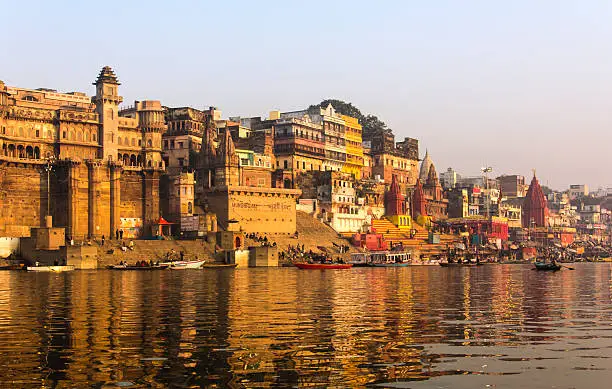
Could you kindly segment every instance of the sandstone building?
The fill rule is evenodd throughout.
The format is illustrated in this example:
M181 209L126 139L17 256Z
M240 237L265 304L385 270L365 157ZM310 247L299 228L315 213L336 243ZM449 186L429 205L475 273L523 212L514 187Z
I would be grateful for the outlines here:
M118 109L123 100L119 93L119 82L111 67L103 67L94 83L96 89L93 98L79 92L62 93L48 89L29 89L7 86L0 81L0 210L0 234L6 236L28 236L30 227L43 227L45 216L50 213L56 227L66 227L66 238L82 239L89 237L113 237L116 230L124 230L124 237L149 234L152 221L159 217L159 180L165 169L162 157L162 135L166 130L163 109L159 101L136 101L132 107L124 110Z

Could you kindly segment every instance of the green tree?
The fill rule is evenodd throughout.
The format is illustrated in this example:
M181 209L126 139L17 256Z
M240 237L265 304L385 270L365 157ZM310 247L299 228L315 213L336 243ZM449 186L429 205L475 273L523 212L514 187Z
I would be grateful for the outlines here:
M349 103L336 99L325 99L321 103L309 106L309 110L320 108L324 108L331 104L337 112L349 116L354 117L358 119L363 128L363 132L365 136L376 132L389 130L386 124L376 116L371 114L364 115L360 110L349 102Z

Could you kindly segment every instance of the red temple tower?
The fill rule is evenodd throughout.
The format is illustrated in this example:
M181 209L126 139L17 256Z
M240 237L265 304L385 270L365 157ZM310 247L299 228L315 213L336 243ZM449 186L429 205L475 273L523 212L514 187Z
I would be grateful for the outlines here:
M422 184L420 178L416 182L415 188L414 190L411 205L412 203L412 217L415 218L420 215L427 216L426 209L426 201L424 193Z
M546 198L538 181L534 172L534 174L523 203L522 220L523 227L546 227L548 222L548 216L549 212Z
M406 215L405 198L402 194L399 187L396 176L392 175L392 180L389 191L385 195L385 215L387 216Z

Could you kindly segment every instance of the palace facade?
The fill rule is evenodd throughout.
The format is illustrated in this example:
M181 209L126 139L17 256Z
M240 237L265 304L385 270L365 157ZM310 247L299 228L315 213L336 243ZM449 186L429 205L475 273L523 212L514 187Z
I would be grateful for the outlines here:
M0 81L0 210L0 236L28 236L30 228L45 226L45 216L50 215L56 227L66 227L66 238L83 239L90 237L114 237L116 230L124 230L125 237L149 234L152 222L159 217L159 180L165 169L162 154L161 138L166 129L163 109L159 101L136 101L132 107L124 110L118 109L123 100L119 93L119 82L111 67L103 67L95 81L95 95L90 97L80 92L61 93L50 89L29 89L7 86Z

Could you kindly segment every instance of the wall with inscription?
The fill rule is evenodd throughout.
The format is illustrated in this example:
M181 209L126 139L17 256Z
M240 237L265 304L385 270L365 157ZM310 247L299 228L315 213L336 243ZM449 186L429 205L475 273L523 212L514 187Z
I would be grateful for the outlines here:
M296 199L299 195L300 190L268 189L261 189L242 187L235 187L228 191L215 191L208 195L209 206L217 215L219 223L223 228L227 228L227 221L232 219L238 221L240 227L244 232L279 233L293 234L296 230Z

